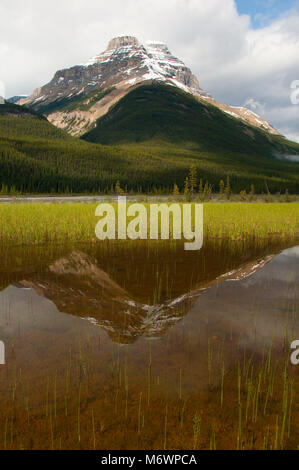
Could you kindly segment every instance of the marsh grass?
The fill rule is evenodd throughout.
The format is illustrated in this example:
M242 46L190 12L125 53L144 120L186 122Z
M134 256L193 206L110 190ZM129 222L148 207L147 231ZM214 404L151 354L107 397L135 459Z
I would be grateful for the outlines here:
M99 219L95 215L96 204L64 203L66 204L24 204L0 205L0 244L5 245L22 245L74 243L100 243L105 247L105 242L99 242L95 235L95 226ZM213 204L204 204L204 239L215 239L245 240L254 238L257 242L274 237L282 239L294 240L299 237L299 207L297 203L242 204L234 203L218 203ZM117 215L117 204L113 203L115 210ZM147 209L149 212L149 204L145 203Z

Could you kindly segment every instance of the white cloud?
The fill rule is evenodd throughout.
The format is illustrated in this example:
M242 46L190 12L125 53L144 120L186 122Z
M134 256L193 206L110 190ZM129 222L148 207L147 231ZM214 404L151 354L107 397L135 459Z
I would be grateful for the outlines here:
M261 103L256 100L254 100L254 98L250 97L252 98L247 98L244 103L244 106L250 109L256 113L258 114L262 114L265 112L266 104L267 103Z
M251 106L257 106L255 110L289 136L298 135L299 107L290 104L290 83L299 78L298 61L299 39L299 13L295 10L274 21L268 26L255 30L251 29L249 16L238 14L234 0L210 0L206 2L195 0L111 0L107 2L103 0L53 0L47 3L36 0L1 0L0 9L0 79L6 83L6 95L31 93L33 89L49 81L56 70L84 62L90 57L103 50L112 37L125 34L135 35L143 42L150 38L165 41L173 53L185 61L199 78L201 87L214 95L216 99L234 105L243 105L249 98Z
M4 104L2 102L4 101L5 95L5 87L4 83L0 80L0 104Z
M284 134L286 138L292 141L299 143L299 131L297 134L292 132L285 131Z

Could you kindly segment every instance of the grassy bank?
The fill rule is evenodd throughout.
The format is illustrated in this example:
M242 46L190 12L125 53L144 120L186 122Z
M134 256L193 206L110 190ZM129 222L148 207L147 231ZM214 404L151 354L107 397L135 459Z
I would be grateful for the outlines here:
M95 215L96 204L64 203L66 204L24 204L0 205L0 244L5 245L27 245L49 243L64 243L68 242L93 243L97 241L95 234L95 226L99 219ZM231 240L244 240L248 239L265 240L275 237L289 241L298 240L299 234L299 206L295 203L242 204L234 203L217 203L213 204L204 204L204 238L227 238ZM117 204L114 204L115 209L117 213ZM149 204L146 205L149 210Z

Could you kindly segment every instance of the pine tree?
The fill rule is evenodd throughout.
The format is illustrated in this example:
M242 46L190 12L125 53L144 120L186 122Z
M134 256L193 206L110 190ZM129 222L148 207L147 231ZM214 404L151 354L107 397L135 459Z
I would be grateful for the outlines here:
M174 183L173 191L173 195L176 196L180 195L180 192L178 187L176 183Z
M205 200L208 193L209 188L209 184L207 180L206 182L203 190L203 201Z
M201 177L199 185L199 195L200 199L202 199L203 193L203 188L204 190L203 185L203 181Z
M253 184L251 184L251 190L250 188L249 198L251 202L254 198L255 194L255 188Z
M243 201L247 199L247 194L246 190L241 190L240 194L241 198L242 201L243 199Z
M189 169L189 178L190 186L189 184L190 190L190 195L192 199L197 186L197 168L195 165L191 165Z
M227 176L226 183L225 192L227 199L230 199L232 190L231 192L230 182L230 178L228 174Z
M219 195L221 199L223 198L224 194L225 185L223 180L221 180L219 184Z
M120 184L120 183L118 180L115 185L115 190L116 194L121 195L125 194L124 193L124 192L121 187Z
M186 200L190 200L190 185L189 178L187 177L185 178L184 187L184 193Z

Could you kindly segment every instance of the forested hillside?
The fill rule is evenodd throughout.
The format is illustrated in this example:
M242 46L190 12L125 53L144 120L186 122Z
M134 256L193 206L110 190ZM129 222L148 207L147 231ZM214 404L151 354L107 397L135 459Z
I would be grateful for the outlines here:
M191 165L195 165L197 169L198 179L202 179L204 185L207 180L212 191L219 191L219 182L229 176L232 189L235 193L250 188L253 183L257 192L265 191L266 186L271 192L282 191L299 192L298 164L274 159L268 154L260 155L245 145L242 152L230 152L217 149L219 136L214 136L209 147L190 140L185 142L180 135L165 139L165 134L151 135L152 128L143 130L145 137L138 142L132 136L132 130L128 129L126 142L115 145L111 144L117 137L109 138L107 128L103 132L110 145L87 142L71 136L50 124L46 119L22 107L11 105L2 105L0 116L0 186L2 193L11 192L35 193L82 192L111 192L118 181L120 187L127 191L142 191L147 192L156 190L171 191L175 182L183 192L184 181ZM180 123L181 113L177 111L177 119ZM286 145L281 138L277 138L282 146ZM114 117L111 123L118 128ZM117 132L121 129L127 130L119 125ZM228 140L222 144L226 147ZM295 151L299 146L293 145ZM150 126L149 119L145 124ZM128 113L127 120L131 119Z

